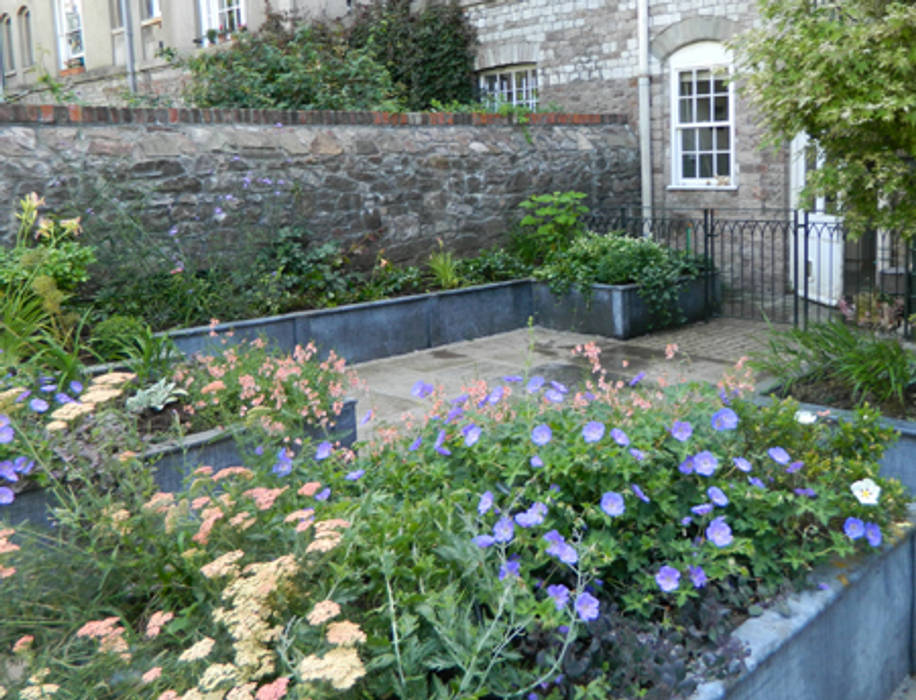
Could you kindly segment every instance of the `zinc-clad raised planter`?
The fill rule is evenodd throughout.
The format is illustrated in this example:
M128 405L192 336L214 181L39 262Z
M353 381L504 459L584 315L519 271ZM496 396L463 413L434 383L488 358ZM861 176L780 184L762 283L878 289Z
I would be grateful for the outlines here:
M734 635L751 651L745 661L748 671L727 686L719 681L703 684L689 700L887 700L907 675L916 670L914 639L916 632L916 537L912 527L893 545L885 545L881 554L857 560L848 570L827 565L812 578L824 587L791 595L784 606L775 607L739 626ZM916 522L916 504L910 504L910 525Z
M222 334L232 330L238 339L267 335L279 349L289 351L296 345L314 341L322 354L332 349L351 363L368 361L465 340L470 340L526 327L531 319L537 325L556 330L573 330L624 339L649 332L651 323L649 309L640 296L637 285L593 285L592 299L588 301L576 290L560 296L553 294L546 283L525 279L343 306L219 324L214 327L200 326L168 333L181 351L188 354L205 349L212 331ZM706 318L717 308L721 295L717 277L684 280L679 306L689 322Z

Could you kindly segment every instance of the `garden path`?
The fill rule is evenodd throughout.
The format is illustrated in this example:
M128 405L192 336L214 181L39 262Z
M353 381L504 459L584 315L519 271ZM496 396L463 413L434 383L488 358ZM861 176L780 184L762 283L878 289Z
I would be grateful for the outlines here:
M642 371L650 381L664 377L667 381L696 380L715 382L743 356L764 347L768 327L762 322L728 319L715 319L706 322L646 335L624 341L598 336L550 330L538 326L353 365L367 387L359 398L360 418L371 406L374 420L360 427L359 439L369 439L374 426L399 423L405 414L420 414L428 405L428 401L411 396L411 389L418 380L442 386L446 396L460 395L463 386L480 379L492 384L511 374L537 374L566 383L575 383L588 373L588 362L571 354L576 345L594 341L600 347L603 365L615 378L628 381ZM666 360L666 347L677 344L677 353L672 360Z

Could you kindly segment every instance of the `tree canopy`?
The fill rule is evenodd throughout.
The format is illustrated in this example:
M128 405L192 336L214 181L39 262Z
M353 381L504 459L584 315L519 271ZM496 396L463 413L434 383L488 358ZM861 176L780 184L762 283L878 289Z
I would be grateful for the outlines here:
M762 25L734 41L747 94L760 109L771 144L783 143L804 131L824 156L824 166L810 176L805 193L807 199L820 195L834 196L850 232L856 236L871 226L901 233L910 240L916 239L916 2L859 0L825 3L812 0L760 0Z

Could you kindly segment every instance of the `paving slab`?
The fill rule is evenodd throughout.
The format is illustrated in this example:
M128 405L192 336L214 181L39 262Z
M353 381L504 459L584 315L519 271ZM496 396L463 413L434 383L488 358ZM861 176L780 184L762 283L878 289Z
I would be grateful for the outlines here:
M572 353L576 347L592 341L599 347L603 364L612 380L628 381L643 371L647 381L665 380L669 383L692 380L715 382L744 355L763 348L767 330L765 323L716 318L711 321L626 340L622 340L586 334L551 330L536 326L353 365L367 388L358 398L360 415L372 408L373 420L360 428L359 440L371 439L374 426L399 424L407 413L418 416L429 407L429 401L411 395L411 388L420 380L442 387L446 396L458 395L472 382L483 380L492 385L503 382L503 376L520 374L526 376L537 374L573 385L589 376L589 364ZM678 348L673 360L666 359L666 348Z

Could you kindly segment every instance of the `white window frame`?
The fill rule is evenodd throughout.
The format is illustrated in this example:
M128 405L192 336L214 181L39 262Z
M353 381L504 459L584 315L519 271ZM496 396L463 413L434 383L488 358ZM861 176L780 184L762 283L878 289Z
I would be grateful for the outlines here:
M215 31L221 34L230 34L240 30L247 25L247 15L246 0L199 0L199 9L201 21L201 27L202 45L206 46L211 43L207 36L208 32Z
M538 103L538 83L537 68L535 64L518 64L498 67L478 72L478 84L481 102L486 104L491 108L497 108L502 104L520 105L525 106L532 110L536 110Z
M730 78L733 73L732 55L720 42L700 41L681 48L669 57L670 85L670 129L671 183L668 189L704 189L733 190L737 188L735 129L735 88L729 79L723 91L716 90L716 85L723 77ZM711 74L709 92L699 94L709 95L709 119L697 119L700 100L707 99L697 96L697 76L707 72ZM715 100L727 97L726 119L716 119ZM687 75L692 83L692 94L683 97L680 93L682 75ZM695 155L693 172L685 172L684 156L691 153ZM701 161L708 157L710 165L710 175L700 176ZM708 142L701 143L701 130L711 129ZM723 133L727 135L727 146L721 145L719 136ZM692 132L692 147L685 151L685 144ZM689 111L689 118L683 118L682 101ZM726 156L727 174L721 166L721 156Z
M160 0L140 0L140 6L141 22L144 22L161 19L161 11Z
M85 65L85 45L83 12L81 0L55 0L55 20L57 24L58 48L61 68L65 69L77 65ZM76 26L71 26L67 17L75 17L77 21ZM78 38L78 43L74 45L73 38Z
M20 44L20 53L23 71L35 65L34 48L31 21L31 11L27 6L22 5L17 12L17 18L18 32Z
M0 49L3 53L3 70L6 75L14 75L16 72L16 59L13 41L13 24L11 15L4 14L0 16Z

